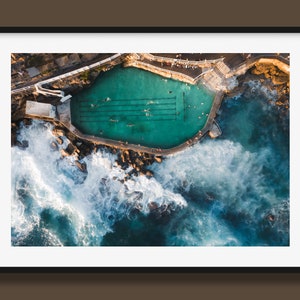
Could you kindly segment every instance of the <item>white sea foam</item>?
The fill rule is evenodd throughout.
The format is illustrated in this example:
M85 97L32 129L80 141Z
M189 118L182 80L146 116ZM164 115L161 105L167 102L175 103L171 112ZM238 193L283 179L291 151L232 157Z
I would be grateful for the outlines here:
M189 204L189 208L188 211L181 211L179 215L172 219L166 233L168 245L175 246L222 246L226 245L231 246L238 246L243 243L238 239L225 222L219 219L210 211L205 211L200 209L194 204Z
M24 237L43 221L40 215L46 210L50 208L53 219L58 220L60 216L65 216L74 229L72 239L79 245L99 245L103 236L112 229L113 223L129 214L135 208L145 214L149 214L149 205L155 203L158 207L165 206L172 209L184 207L186 203L181 195L165 188L153 178L149 179L144 176L134 177L124 183L123 180L128 170L123 170L115 164L116 156L104 151L99 151L84 158L87 165L88 174L81 173L74 165L72 157L61 159L59 151L52 151L49 144L55 140L51 132L52 125L35 120L31 126L22 128L18 137L20 141L26 140L29 144L28 149L12 148L12 225L15 241ZM49 225L46 231L48 236L55 236L55 227ZM52 239L55 245L63 243L57 235ZM66 147L68 141L64 141L60 148Z
M18 139L28 141L28 148L12 147L12 244L20 245L29 234L37 231L40 239L45 239L49 245L100 245L104 236L113 230L114 224L125 217L131 218L133 211L137 210L147 216L153 207L161 208L161 213L167 209L173 212L168 225L162 228L167 245L241 245L246 242L243 234L247 236L247 242L255 244L254 237L260 226L266 231L275 230L282 232L283 239L287 236L288 225L285 219L288 210L282 210L280 205L287 199L281 199L274 187L270 186L263 175L263 165L276 165L276 159L268 147L262 147L253 152L245 149L240 143L221 139L213 140L207 139L181 152L164 159L162 163L155 163L150 167L154 172L154 177L139 176L123 181L129 170L122 170L115 162L117 156L104 150L91 154L83 159L87 166L87 173L82 173L74 164L74 158L68 157L62 159L60 153L51 149L50 145L55 139L51 132L52 125L39 121L34 121L32 125L21 129ZM264 219L268 213L274 214L280 222L274 225ZM239 216L239 223L244 228L237 228L233 216ZM59 149L67 147L68 142L65 138L63 145L59 145Z
M191 195L193 203L189 203L187 211L183 211L173 219L166 235L171 245L241 245L244 239L236 232L231 227L237 226L230 221L226 223L224 220L236 215L240 216L239 224L243 224L248 235L247 240L254 239L260 225L267 213L267 207L275 206L285 200L276 195L275 191L276 187L270 187L262 174L262 168L272 156L268 148L253 153L246 150L238 143L227 140L206 140L201 143L166 159L159 165L154 165L153 169L159 182L166 187L171 187L175 190L184 188L186 194ZM243 234L243 228L240 233Z
M264 194L267 192L264 188L264 183L261 174L262 164L270 154L267 148L259 153L252 153L244 149L240 144L227 140L207 140L190 148L167 159L160 165L156 165L154 168L155 173L159 181L166 187L176 187L185 186L187 192L192 188L200 190L202 189L217 192L228 202L234 201L238 198L251 186L251 190L254 190L256 194Z
M273 101L277 100L278 96L278 94L276 90L274 89L269 88L269 87L258 80L251 80L246 82L246 85L249 87L252 94L258 96L256 95L261 95L265 98L269 100L273 100ZM265 106L266 108L268 107L266 106Z

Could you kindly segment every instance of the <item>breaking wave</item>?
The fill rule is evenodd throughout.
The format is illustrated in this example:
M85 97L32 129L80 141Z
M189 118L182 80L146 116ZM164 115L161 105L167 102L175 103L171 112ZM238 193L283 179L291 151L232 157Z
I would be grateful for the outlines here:
M171 189L165 189L156 179L143 176L135 177L123 182L126 172L115 164L116 156L104 151L99 151L84 158L88 170L87 174L81 172L75 165L72 157L62 159L59 151L53 151L49 145L56 139L51 133L52 125L34 120L32 125L28 127L23 126L19 135L19 141L28 141L28 147L24 149L16 147L12 147L12 244L17 245L42 242L48 245L100 245L103 236L112 230L114 223L125 216L129 217L133 210L137 210L147 215L153 202L158 207L167 207L171 209L186 207L186 202L182 196ZM67 141L59 147L66 147Z
M224 99L218 120L223 132L222 136L214 140L207 139L179 153L167 157L160 163L155 163L150 167L155 177L135 176L125 180L128 170L123 170L115 163L117 156L105 150L99 150L82 159L88 168L85 174L76 167L73 156L62 158L59 150L68 146L68 141L65 137L58 150L53 150L50 143L56 140L52 133L52 124L40 121L33 121L31 126L22 125L17 139L27 147L12 147L12 184L11 191L12 213L12 246L86 246L123 245L200 246L289 246L289 133L284 131L275 105L268 105L266 99L276 97L269 90L265 90L256 82L250 83L253 92L230 99Z

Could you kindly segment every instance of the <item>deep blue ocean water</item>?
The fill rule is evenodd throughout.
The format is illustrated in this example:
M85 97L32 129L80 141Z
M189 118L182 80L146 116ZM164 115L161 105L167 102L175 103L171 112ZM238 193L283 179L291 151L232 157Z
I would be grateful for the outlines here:
M52 125L42 121L35 121L29 126L22 126L18 135L18 141L27 140L29 145L26 149L12 147L12 217L11 240L13 246L197 246L289 246L289 120L282 118L278 109L274 104L275 94L262 87L258 81L251 81L246 93L238 97L224 99L217 119L223 133L218 139L204 138L201 142L183 151L168 157L160 164L154 163L151 167L155 177L149 179L144 176L134 177L124 183L120 182L127 172L119 168L115 162L116 156L103 150L83 158L87 165L88 174L80 172L75 165L72 157L61 159L59 151L51 150L50 143L56 139L51 133ZM68 142L65 138L62 148L67 146Z

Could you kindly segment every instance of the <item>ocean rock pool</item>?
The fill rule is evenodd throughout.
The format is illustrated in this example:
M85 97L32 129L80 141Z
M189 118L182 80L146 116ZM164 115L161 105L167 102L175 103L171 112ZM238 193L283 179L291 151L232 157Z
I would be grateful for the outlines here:
M148 147L168 149L178 146L194 136L205 126L216 94L200 84L193 85L179 81L163 77L147 71L132 67L126 68L118 66L107 72L102 73L91 87L82 91L73 97L71 103L71 123L84 134Z

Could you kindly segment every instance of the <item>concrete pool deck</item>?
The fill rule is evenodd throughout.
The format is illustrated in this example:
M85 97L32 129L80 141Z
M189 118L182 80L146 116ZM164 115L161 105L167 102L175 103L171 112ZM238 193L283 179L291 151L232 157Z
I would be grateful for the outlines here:
M125 56L122 62L124 67L134 67L143 69L167 78L170 78L192 84L204 84L209 89L215 91L215 96L213 100L212 106L205 125L195 135L188 139L183 143L169 149L164 149L144 146L140 144L135 144L122 141L105 138L84 134L73 125L71 119L71 98L56 106L56 113L52 120L57 124L61 124L76 136L82 140L86 140L95 144L104 145L121 149L131 150L148 153L156 155L168 155L180 151L193 144L199 141L211 131L215 131L210 135L216 138L216 133L214 125L216 116L222 102L223 97L226 92L230 90L230 85L235 77L246 73L246 71L258 62L275 65L286 73L289 73L289 66L286 61L283 61L275 55L270 57L256 56L234 67L226 65L222 58L212 60L196 61L191 61L161 57L150 54L139 54L133 53ZM49 115L44 116L41 108L41 113L30 114L30 111L26 111L26 116L30 118L36 118L50 120ZM119 63L120 55L115 56ZM179 71L184 69L184 73ZM114 59L111 60L114 65ZM68 77L65 74L64 78Z
M197 134L178 146L169 149L153 148L137 144L131 144L124 141L119 141L111 139L98 137L91 135L84 134L77 129L71 122L71 101L70 99L56 106L56 114L51 116L48 113L48 106L49 104L44 103L30 102L31 106L31 111L33 110L32 106L36 103L35 109L35 113L33 114L27 109L27 116L32 118L43 119L57 123L62 125L68 129L72 133L77 137L95 144L107 146L125 150L133 150L137 152L143 152L152 154L157 155L167 155L172 154L176 152L181 151L202 139L211 129L215 119L218 109L221 104L223 96L223 92L218 92L214 99L213 106L209 115L206 123L204 127ZM47 105L45 110L44 105ZM47 114L44 112L47 111Z

